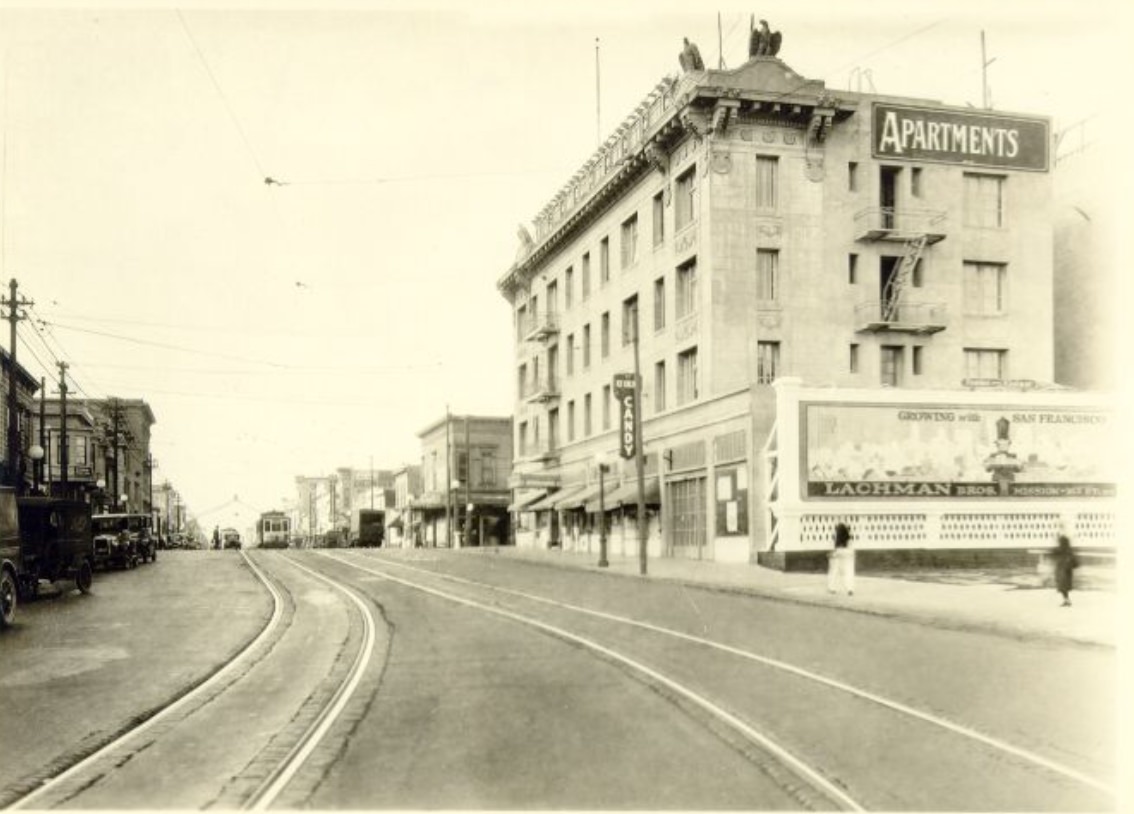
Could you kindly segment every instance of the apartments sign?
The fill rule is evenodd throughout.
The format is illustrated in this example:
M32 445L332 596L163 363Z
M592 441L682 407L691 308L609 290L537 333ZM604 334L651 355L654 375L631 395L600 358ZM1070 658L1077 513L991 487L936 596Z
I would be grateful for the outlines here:
M1047 171L1049 164L1050 131L1048 122L1041 119L1029 119L982 112L971 112L882 104L874 104L872 134L873 157L952 163L1006 169Z

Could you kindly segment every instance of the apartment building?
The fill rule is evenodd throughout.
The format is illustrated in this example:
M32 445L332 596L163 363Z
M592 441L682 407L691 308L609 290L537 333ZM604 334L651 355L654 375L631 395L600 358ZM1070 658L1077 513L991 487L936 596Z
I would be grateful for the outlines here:
M538 214L497 289L513 307L515 388L514 520L517 545L595 548L597 523L608 523L615 554L635 551L637 484L634 461L621 458L614 377L639 371L649 555L748 562L778 542L775 526L768 447L778 420L775 381L788 377L811 386L872 391L881 404L896 390L939 393L1001 388L1012 394L1053 380L1050 124L1044 117L951 107L927 100L829 90L772 56L756 56L735 70L692 70L663 80Z

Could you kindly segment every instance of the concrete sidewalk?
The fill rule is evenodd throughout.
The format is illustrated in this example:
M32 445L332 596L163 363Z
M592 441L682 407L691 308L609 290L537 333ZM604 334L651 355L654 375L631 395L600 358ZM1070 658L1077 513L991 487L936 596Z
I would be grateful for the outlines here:
M647 561L647 576L641 577L637 558L610 557L610 566L600 569L593 553L501 547L463 550L490 552L518 560L633 578L663 580L790 601L841 608L954 629L988 631L1017 638L1075 642L1116 648L1120 594L1114 585L1072 591L1073 607L1060 607L1061 599L1052 587L1038 587L1038 579L1021 579L1009 583L968 573L966 581L937 581L938 574L919 573L917 579L857 575L853 597L828 593L825 574L778 571L753 564L729 564L658 557Z

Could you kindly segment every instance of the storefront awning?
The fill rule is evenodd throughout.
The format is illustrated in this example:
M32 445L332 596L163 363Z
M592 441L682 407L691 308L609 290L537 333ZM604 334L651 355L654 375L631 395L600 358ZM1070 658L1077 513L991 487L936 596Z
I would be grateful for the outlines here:
M591 498L597 498L600 490L599 485L596 483L585 487L557 504L557 508L565 510L583 508Z
M567 499L579 491L581 487L577 486L572 486L552 492L540 500L527 507L526 511L545 511L556 508L557 504Z
M638 483L636 477L632 477L619 487L607 492L604 498L604 510L609 511L624 506L636 506L638 498ZM647 506L660 506L660 488L657 476L644 479L644 501ZM590 514L600 511L597 497L587 503L586 509Z
M508 512L520 512L531 511L531 505L547 496L547 490L543 489L518 496L516 500L508 506Z

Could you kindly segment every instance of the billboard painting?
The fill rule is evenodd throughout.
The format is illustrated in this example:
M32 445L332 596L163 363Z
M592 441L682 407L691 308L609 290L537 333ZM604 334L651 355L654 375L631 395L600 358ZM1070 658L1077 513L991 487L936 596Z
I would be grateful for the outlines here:
M803 466L801 470L803 497L814 499L836 499L1115 498L1117 465L1113 415L1106 411L1063 407L1037 408L975 406L834 404L801 404Z

